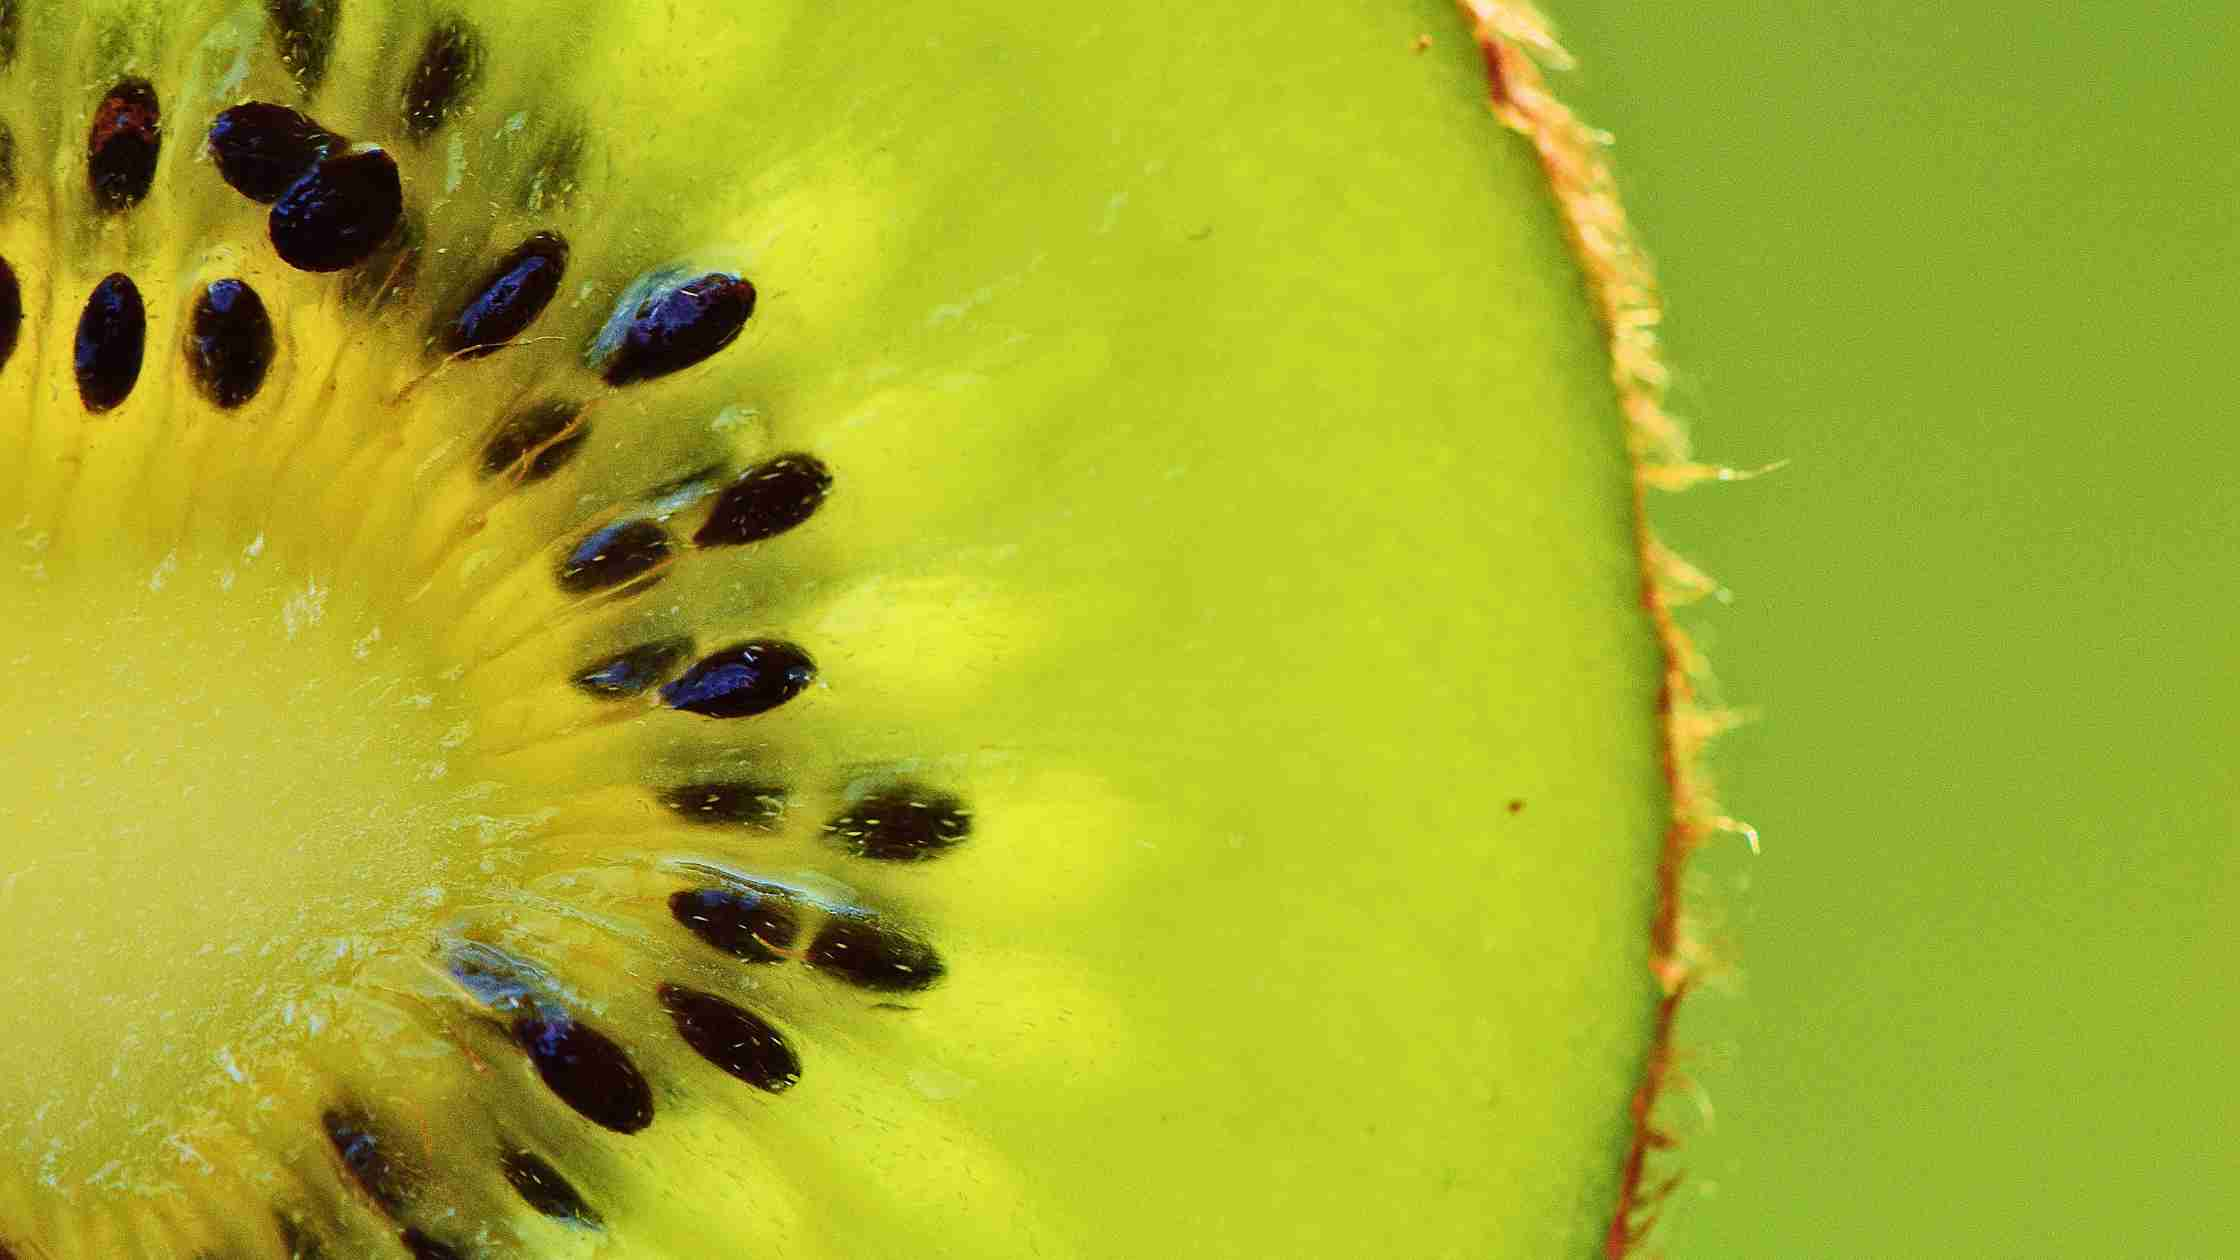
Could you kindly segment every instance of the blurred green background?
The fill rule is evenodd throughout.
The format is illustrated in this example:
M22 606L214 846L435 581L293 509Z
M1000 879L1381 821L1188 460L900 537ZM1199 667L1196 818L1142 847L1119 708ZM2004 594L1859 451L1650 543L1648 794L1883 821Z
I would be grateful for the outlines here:
M1676 409L1692 418L1700 450L1723 463L1792 462L1776 476L1657 502L1661 528L1732 590L1732 604L1691 619L1718 665L1724 698L1760 716L1721 745L1715 763L1731 808L1764 830L1763 856L1723 841L1696 869L1731 975L1688 1010L1681 1045L1712 1119L1696 1123L1661 1247L1671 1257L2188 1257L2240 1255L2229 1203L2240 1160L2235 963L2240 961L2240 661L2240 415L2230 391L2240 312L2240 7L2198 2L2105 5L1757 0L1706 6L1554 0L1551 10L1583 66L1558 84L1589 119L1615 133L1620 174L1665 283Z

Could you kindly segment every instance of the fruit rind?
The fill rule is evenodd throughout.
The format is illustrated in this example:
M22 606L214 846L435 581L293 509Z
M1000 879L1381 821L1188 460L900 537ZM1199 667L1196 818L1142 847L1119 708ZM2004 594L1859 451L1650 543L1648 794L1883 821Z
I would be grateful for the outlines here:
M1683 885L1688 858L1709 836L1749 828L1722 814L1703 763L1707 743L1734 722L1735 714L1700 702L1695 686L1709 668L1674 611L1707 593L1711 580L1660 541L1648 516L1646 490L1683 490L1706 481L1735 479L1735 470L1699 463L1691 456L1684 426L1665 409L1667 374L1658 333L1663 313L1651 261L1632 230L1604 151L1608 138L1584 124L1548 87L1540 67L1568 68L1572 62L1548 21L1528 0L1457 0L1486 59L1491 109L1503 124L1531 139L1608 343L1611 379L1626 419L1628 448L1635 462L1635 516L1644 580L1642 598L1663 648L1664 682L1659 704L1672 815L1658 872L1659 901L1650 930L1650 966L1661 989L1654 1038L1630 1106L1633 1125L1617 1203L1605 1237L1604 1252L1614 1260L1638 1249L1681 1176L1651 1169L1652 1160L1674 1148L1674 1137L1656 1112L1672 1076L1674 1028L1679 1008L1704 966L1703 948L1689 933Z

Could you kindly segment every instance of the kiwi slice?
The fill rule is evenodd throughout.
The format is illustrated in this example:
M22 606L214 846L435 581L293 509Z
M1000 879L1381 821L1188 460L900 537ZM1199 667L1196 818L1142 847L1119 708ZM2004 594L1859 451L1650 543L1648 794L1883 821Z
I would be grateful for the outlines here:
M1649 955L1666 824L1661 640L1643 607L1633 474L1600 328L1532 146L1488 117L1484 54L1451 4L531 3L336 0L0 0L0 492L7 788L0 796L0 1255L34 1257L1589 1255L1604 1245L1641 1131L1630 1106L1659 1026Z

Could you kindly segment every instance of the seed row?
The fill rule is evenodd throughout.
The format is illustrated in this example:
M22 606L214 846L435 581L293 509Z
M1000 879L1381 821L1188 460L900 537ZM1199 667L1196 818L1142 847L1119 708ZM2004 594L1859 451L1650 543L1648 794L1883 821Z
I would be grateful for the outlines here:
M409 286L422 244L396 157L380 144L349 139L288 104L253 100L220 111L204 138L221 180L266 211L268 239L281 262L306 274L347 273L344 292L383 296ZM932 943L871 909L813 903L780 886L735 881L674 892L668 914L702 944L737 962L764 967L790 962L853 989L887 995L923 992L944 980L948 966ZM763 459L714 488L699 526L684 536L653 515L627 515L591 529L566 548L550 576L563 594L588 597L643 592L685 555L756 545L805 525L829 498L835 477L817 456L792 451ZM493 1014L546 1093L610 1134L638 1134L656 1121L656 1090L622 1043L556 999L533 967L485 946L452 957L451 975ZM578 669L567 682L599 702L644 698L657 709L727 722L766 714L803 694L818 673L808 652L785 639L749 638L704 651L691 635L644 641ZM756 309L756 286L729 271L665 277L599 333L584 360L605 388L622 388L680 373L734 344ZM570 244L558 231L538 230L493 262L431 336L431 349L464 363L519 342L555 299L569 270ZM254 400L269 378L279 350L271 310L247 280L226 276L195 289L181 346L190 381L212 406L234 410ZM393 1141L367 1107L345 1100L319 1117L343 1178L373 1204L408 1255L438 1259L465 1254L413 1218L439 1171L426 1147ZM955 794L902 780L854 796L823 823L822 839L850 859L912 864L945 855L970 837L973 813ZM708 990L664 979L652 991L677 1037L707 1064L762 1093L781 1095L804 1079L800 1052L771 1020ZM165 134L157 91L147 80L128 76L106 91L94 110L85 149L88 187L98 214L125 215L150 197ZM130 399L146 357L147 305L132 277L118 271L95 284L80 313L72 352L79 398L89 415L109 412ZM484 79L486 47L470 24L449 18L430 30L395 99L404 148L426 143L471 104ZM586 447L590 400L555 395L531 401L502 418L480 449L479 475L523 487L556 476ZM788 787L745 775L650 788L658 804L687 825L775 831L788 808ZM265 0L275 51L307 98L325 82L334 50L337 7L326 0ZM603 1217L548 1158L503 1139L487 1155L521 1201L544 1218L599 1229ZM17 273L0 259L0 371L17 347L25 312ZM291 1254L318 1254L317 1226L286 1207L273 1220ZM13 6L0 0L0 66L14 54ZM12 171L12 136L0 127L0 167Z

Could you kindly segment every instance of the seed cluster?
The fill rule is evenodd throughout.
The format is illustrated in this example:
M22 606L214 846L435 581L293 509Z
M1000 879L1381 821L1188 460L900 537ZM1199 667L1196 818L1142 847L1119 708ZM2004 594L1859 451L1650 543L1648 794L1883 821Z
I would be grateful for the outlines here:
M227 108L215 118L203 141L223 182L254 202L268 205L267 231L274 253L291 268L316 274L352 271L385 253L412 250L402 174L393 155L377 142L354 143L295 107L253 100ZM596 365L610 387L655 380L698 364L734 342L754 312L757 290L743 277L711 271L645 296ZM440 328L435 348L462 359L485 356L521 337L553 301L568 270L569 246L559 232L535 232L490 266ZM271 365L271 319L260 296L242 279L228 277L198 294L194 329L184 349L190 372L217 407L238 407L254 396ZM85 168L93 206L100 214L124 214L149 198L164 137L161 102L154 84L135 76L117 82L95 106L86 144ZM74 350L80 398L89 413L107 412L129 399L143 367L147 322L144 300L133 278L118 272L97 283L81 313ZM405 90L402 115L408 139L421 142L440 129L470 95L482 66L479 40L464 22L452 21L431 33ZM548 400L508 424L492 441L485 470L494 477L527 458L523 481L552 475L581 441L580 405ZM278 43L301 79L321 79L332 29L320 30L319 6L274 2ZM23 318L20 281L11 265L0 259L0 368L13 353ZM12 136L0 148L12 177ZM571 408L567 424L552 422L562 408Z
M268 244L286 266L311 275L337 273L345 297L408 293L421 245L399 162L462 115L486 78L488 50L470 23L447 18L428 32L395 98L398 149L342 135L290 104L248 100L220 111L202 139L222 183L266 210ZM672 277L643 291L584 354L595 381L516 404L483 440L474 472L502 493L555 478L585 449L601 391L638 387L700 364L735 343L756 310L756 286L736 273L711 271ZM918 993L942 982L948 966L929 940L886 914L772 883L700 876L667 896L669 931L732 962L763 968L789 966L871 995ZM695 475L686 526L643 504L594 525L559 549L547 576L561 595L584 602L634 599L691 556L737 553L807 525L834 492L835 473L816 455L789 450L737 471ZM447 975L483 1010L548 1094L598 1130L629 1136L654 1126L663 1096L624 1043L526 959L481 945L448 948ZM801 697L819 673L808 652L786 639L756 638L707 645L691 634L669 634L614 651L574 670L565 681L579 697L606 707L637 703L661 721L754 719ZM430 350L465 366L527 337L569 280L571 245L558 230L536 230L477 272L430 325ZM460 1256L459 1245L427 1231L460 1226L418 1216L443 1170L396 1136L373 1103L338 1101L320 1116L339 1177L378 1213L410 1256ZM272 307L245 279L225 276L190 291L179 352L195 392L216 410L239 410L258 397L282 353ZM803 1057L781 1022L700 985L659 977L650 992L680 1042L722 1075L767 1095L785 1094L806 1079ZM817 833L840 860L916 864L949 854L971 836L972 811L952 792L901 779L852 793ZM95 104L83 161L94 214L125 216L150 198L165 134L158 87L136 76L113 83ZM148 352L148 300L131 275L108 274L84 298L72 346L77 395L89 417L129 404ZM667 818L692 827L765 835L779 830L794 795L787 783L729 772L647 789ZM606 1218L546 1155L507 1135L473 1158L496 1170L531 1212L583 1229L601 1230ZM272 47L308 100L328 77L338 10L329 0L266 0ZM18 273L0 259L0 370L15 352L25 315ZM289 1254L319 1254L321 1225L284 1208L272 1225ZM0 63L13 53L16 7L0 0ZM12 139L0 128L0 177L13 178Z

